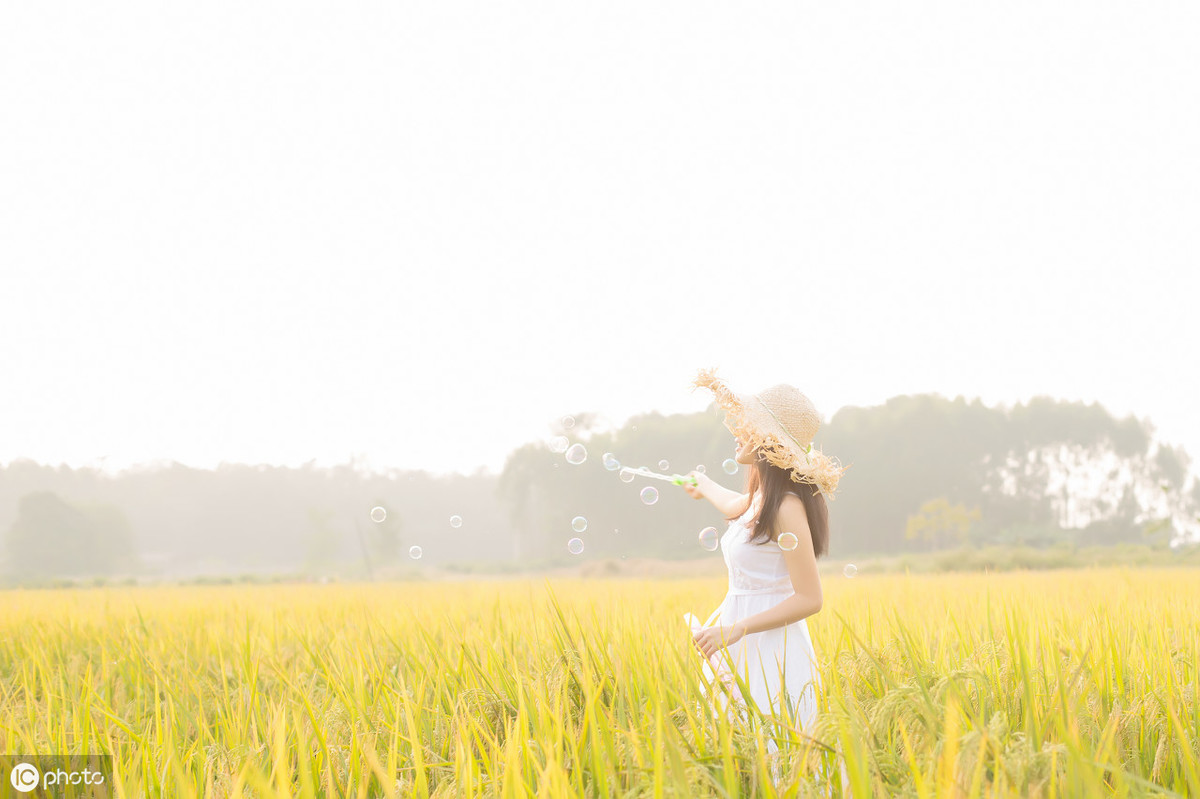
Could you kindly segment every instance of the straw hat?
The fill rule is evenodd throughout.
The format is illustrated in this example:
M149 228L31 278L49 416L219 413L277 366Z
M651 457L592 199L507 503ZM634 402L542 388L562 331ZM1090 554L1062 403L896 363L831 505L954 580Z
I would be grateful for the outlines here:
M813 448L813 439L820 426L819 416L812 402L796 388L785 384L777 385L752 395L739 395L731 391L712 369L701 369L693 383L693 388L707 388L713 391L717 404L725 410L728 424L738 437L754 444L769 462L787 471L794 482L814 484L830 501L834 500L839 479L848 467L842 467L818 449Z

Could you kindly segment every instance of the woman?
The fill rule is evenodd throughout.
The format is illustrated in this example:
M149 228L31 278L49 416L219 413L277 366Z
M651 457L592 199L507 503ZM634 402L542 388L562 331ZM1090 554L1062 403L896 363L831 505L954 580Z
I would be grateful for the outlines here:
M710 370L701 370L694 385L712 390L719 406L725 410L725 425L737 439L736 462L750 468L744 494L722 487L705 474L693 471L694 485L684 485L691 497L708 499L731 522L720 543L729 572L729 591L719 607L693 637L698 650L714 665L736 700L743 700L733 674L748 684L750 697L764 714L781 716L797 729L809 728L815 717L819 680L814 651L805 619L822 609L822 594L816 559L827 552L829 532L826 498L832 500L844 469L811 445L819 426L819 416L807 397L790 385L778 385L754 395L736 395ZM725 689L716 693L722 707L728 708ZM772 739L768 748L777 750Z

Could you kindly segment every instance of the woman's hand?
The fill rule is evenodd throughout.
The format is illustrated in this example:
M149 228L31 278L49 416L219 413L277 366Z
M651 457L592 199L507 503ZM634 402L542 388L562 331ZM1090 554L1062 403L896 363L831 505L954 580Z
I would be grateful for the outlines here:
M710 486L715 484L706 474L693 470L685 476L696 480L696 485L684 482L683 487L688 494L695 499L700 499L706 497L706 489Z
M694 642L703 655L707 658L722 649L731 646L744 637L745 633L743 626L736 622L732 625L704 628L693 634Z

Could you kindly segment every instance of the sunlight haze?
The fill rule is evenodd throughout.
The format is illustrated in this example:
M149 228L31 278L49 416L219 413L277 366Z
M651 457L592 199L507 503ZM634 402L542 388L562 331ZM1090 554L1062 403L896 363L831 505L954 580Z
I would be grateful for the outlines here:
M1011 404L1038 395L1100 403L1112 413L1152 419L1160 439L1200 456L1193 369L1200 246L1200 102L1195 91L1200 5L1177 3L842 4L544 3L333 4L216 2L187 6L135 3L8 6L0 30L0 458L119 468L152 461L338 464L356 456L378 469L499 470L511 449L548 435L561 415L595 410L617 425L633 413L703 410L712 396L689 388L697 368L713 366L740 392L791 382L812 398L827 422L841 406L881 404L893 395L930 392Z

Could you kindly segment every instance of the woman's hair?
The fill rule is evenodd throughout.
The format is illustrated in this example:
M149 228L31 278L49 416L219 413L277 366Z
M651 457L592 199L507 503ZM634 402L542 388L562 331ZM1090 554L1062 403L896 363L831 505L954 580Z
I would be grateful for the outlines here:
M772 531L776 521L779 507L785 494L790 492L795 494L803 501L815 554L818 558L827 553L829 536L828 509L825 498L813 484L794 482L786 471L776 466L759 453L755 464L749 471L746 484L752 507L757 494L763 494L763 503L749 540L751 544L764 543L773 540Z

